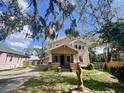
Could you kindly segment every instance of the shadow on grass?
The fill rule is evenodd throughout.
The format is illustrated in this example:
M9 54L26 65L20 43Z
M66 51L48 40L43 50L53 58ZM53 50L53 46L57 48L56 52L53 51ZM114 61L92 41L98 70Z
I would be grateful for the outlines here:
M101 71L107 73L112 74L110 70L104 69L98 69L96 70Z
M48 91L54 90L52 91L59 91L57 90L55 89L58 89L58 85L57 85L58 83L65 87L67 86L65 85L71 85L69 86L77 85L77 82L75 78L71 77L57 77L53 76L49 77L45 76L47 77L33 78L31 79L24 84L25 88L32 88L32 90L37 87L37 89L45 90L48 89ZM83 82L84 80L84 86L91 89L91 90L96 91L102 92L103 91L108 91L108 92L112 90L116 92L114 93L124 93L124 86L120 85L119 83L115 83L103 82L97 80L91 79L87 79L85 80L84 78ZM47 88L43 88L45 87L47 86ZM60 92L61 90L61 89L59 90ZM58 92L53 92L56 93ZM64 93L66 93L65 91Z
M43 77L42 75L41 77L33 78L28 81L24 83L24 88L22 89L21 90L33 92L35 91L36 93L39 92L46 91L46 93L58 93L59 90L61 93L66 93L65 90L66 92L69 88L68 87L69 84L71 86L76 84L76 82L75 78L65 77L50 76L45 76ZM63 91L65 92L62 92Z
M43 86L41 85L46 85L46 83L49 83L53 82L58 83L63 83L71 85L75 85L76 83L76 79L75 78L65 77L58 77L53 76L49 77L43 77L33 78L26 82L25 83L24 85L27 87L35 87L40 85Z
M115 93L124 93L124 86L122 86L118 83L114 83L102 82L95 80L92 79L88 80L84 80L84 86L85 86L91 89L91 90L100 91L107 91L108 90L109 92L110 89L115 91Z

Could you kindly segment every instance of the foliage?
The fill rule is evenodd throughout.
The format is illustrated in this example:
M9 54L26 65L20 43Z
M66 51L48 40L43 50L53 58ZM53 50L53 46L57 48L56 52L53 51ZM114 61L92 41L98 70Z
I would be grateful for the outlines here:
M112 61L124 61L124 52L123 51L119 51L115 50L116 51L112 51Z
M117 77L120 82L124 83L124 66L116 68L112 67L111 70L112 74L116 77Z
M65 33L67 36L76 37L80 36L78 31L75 30L75 27L77 27L76 20L75 18L73 21L72 19L72 22L70 26L70 28L65 30Z
M88 70L93 70L94 69L94 65L95 64L91 63L85 68Z
M100 35L100 39L101 37L105 43L107 43L111 44L111 48L114 48L120 50L124 50L124 46L123 48L124 44L124 23L123 22L119 22L113 23L109 22L103 26L102 27L100 31L99 30Z
M96 61L97 60L96 62L106 62L106 57L105 53L103 54L97 55Z
M46 51L45 53L46 48L40 48L42 49L36 48L35 49L36 53L37 51L38 57L39 57L41 61L46 57Z
M42 61L46 55L46 51L45 53L46 48L44 47L42 48L30 48L25 50L25 54L29 56L33 55L34 56L38 56L38 58Z
M123 48L124 44L124 22L118 22L112 23L114 22L109 22L104 25L102 27L99 32L100 33L100 37L102 40L104 44L106 44L107 61L108 63L112 58L112 60L116 60L120 61L123 60L123 56L120 55L123 53L120 53L124 51L124 46Z
M96 59L97 57L94 51L90 48L89 49L89 55L90 61L91 63L96 62L98 61Z
M90 61L91 63L96 62L105 62L106 60L105 52L104 54L97 55L96 56L95 51L94 52L92 48L89 48L89 55Z
M46 11L44 15L41 15L42 10L39 9L42 4L42 2L47 2L44 0L26 0L29 6L24 10L21 9L19 5L20 0L0 0L0 7L1 11L0 16L0 25L1 23L0 30L0 40L4 40L9 35L16 32L20 32L23 28L24 25L29 25L30 31L31 29L32 34L28 33L26 33L26 37L30 38L34 38L43 37L46 39L48 38L53 39L57 37L58 35L58 31L63 28L65 21L68 21L69 19L69 24L75 24L77 25L78 21L79 23L88 24L94 24L101 25L107 22L113 18L114 17L113 14L112 4L113 0L98 0L94 2L95 1L87 0L74 0L74 2L71 1L73 0L48 0L48 7L44 6ZM75 31L73 32L75 33L77 37L78 31L74 30L72 30L73 28L73 26L71 25L71 27L66 29L72 29L67 31ZM29 10L30 8L31 12L27 11L28 8ZM49 17L51 18L53 19L49 20ZM71 32L65 32L69 34ZM75 29L77 27L75 26L74 26ZM76 15L72 14L75 13ZM88 17L90 16L91 18Z

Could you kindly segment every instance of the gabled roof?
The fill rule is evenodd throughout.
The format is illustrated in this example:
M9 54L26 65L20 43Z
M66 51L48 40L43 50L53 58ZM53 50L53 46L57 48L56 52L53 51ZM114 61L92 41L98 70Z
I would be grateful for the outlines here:
M70 39L69 44L73 43L77 41L81 41L82 43L86 44L86 42L80 38L75 38L63 37L64 38L60 38L53 41L54 42L58 42L62 40L63 41L65 41L65 39Z
M75 51L78 52L76 49L68 45L62 44L63 45L59 45L54 47L47 50L47 52L58 48L64 46L68 46L66 47L70 48Z
M75 38L65 37L61 37L63 38L58 38L53 41L55 44L55 42L64 41L67 39L68 39L70 43L71 41L75 40Z
M80 39L76 39L72 41L68 44L76 43L75 42L79 41L85 44L86 46L86 42Z
M26 56L25 57L27 56L23 53L22 52L16 51L2 44L0 44L0 52L5 53L14 54L22 56Z
M66 39L68 37L62 37L54 39L54 42Z

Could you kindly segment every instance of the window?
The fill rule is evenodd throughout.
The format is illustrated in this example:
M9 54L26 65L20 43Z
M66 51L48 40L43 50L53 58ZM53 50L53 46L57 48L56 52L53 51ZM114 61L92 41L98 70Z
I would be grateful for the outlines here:
M82 49L84 49L84 46L82 46Z
M75 48L77 48L77 45L75 45Z
M81 45L79 45L79 51L81 49Z
M59 61L57 60L58 58L56 55L55 58L55 62Z
M67 62L70 62L70 56L67 56Z
M11 56L10 59L11 62L13 57L13 56Z
M53 62L58 62L58 57L57 56L53 56Z
M54 46L59 46L61 44L57 44Z

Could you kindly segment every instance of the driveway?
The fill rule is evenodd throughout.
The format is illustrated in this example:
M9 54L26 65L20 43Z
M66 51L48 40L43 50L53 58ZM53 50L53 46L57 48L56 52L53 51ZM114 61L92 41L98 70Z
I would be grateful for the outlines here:
M22 70L17 70L19 71L15 70L17 71L13 70L9 71L4 71L0 72L0 93L8 93L13 90L14 90L23 84L24 82L33 77L40 76L39 70L40 71L39 69L36 69L36 67L29 67L27 68L26 68Z

